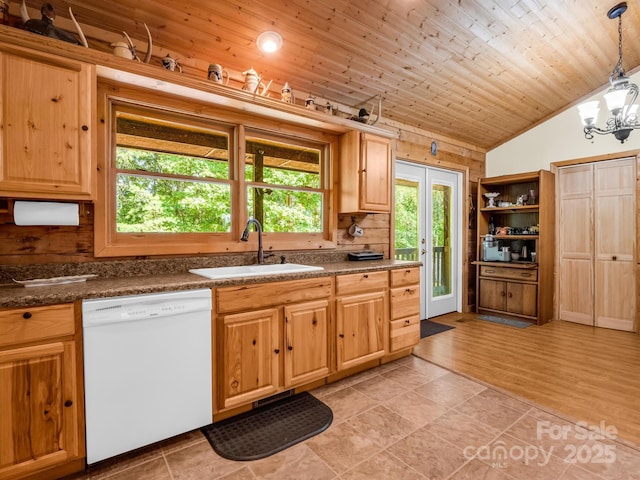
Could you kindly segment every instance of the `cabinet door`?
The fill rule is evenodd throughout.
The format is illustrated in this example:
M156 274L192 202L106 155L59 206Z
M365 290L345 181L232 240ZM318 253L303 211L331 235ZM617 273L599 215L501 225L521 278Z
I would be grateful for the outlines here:
M581 165L573 167L559 169L559 231L557 236L559 245L558 298L559 319L589 325L594 324L594 248L592 219L593 215L593 165Z
M390 143L388 139L367 134L356 131L350 131L341 136L340 143L340 156L338 181L339 189L339 212L343 213L364 212L389 213L391 202L391 164Z
M222 380L221 405L225 408L241 405L277 392L279 384L279 362L280 344L278 330L279 317L277 308L267 309L226 316L222 318L222 350L219 354L219 376Z
M495 310L505 311L506 307L506 299L505 282L501 281L485 279L480 279L479 284L479 304L480 308Z
M309 302L284 308L285 324L284 361L284 382L285 388L303 384L327 376L329 372L328 353L328 339L329 303L327 299L322 301Z
M50 56L40 55L30 56L25 50L25 56L0 51L2 77L0 81L0 125L3 129L0 156L0 195L19 197L54 198L88 198L91 192L92 139L90 126L93 118L91 96L92 88L92 67L82 63Z
M362 211L373 212L390 212L390 187L391 175L390 144L388 139L373 136L363 133L361 143L360 207Z
M0 478L20 478L41 469L81 457L78 411L74 342L69 341L0 351Z
M594 194L595 274L595 326L631 331L635 331L636 307L635 271L636 265L635 255L636 243L636 183L635 158L616 161L602 162L594 166L594 178L595 190Z
M385 352L385 330L387 326L387 307L385 291L337 298L337 365L339 370L348 368L383 356Z
M535 317L537 314L537 286L532 284L527 284L507 282L506 287L506 311L510 313Z

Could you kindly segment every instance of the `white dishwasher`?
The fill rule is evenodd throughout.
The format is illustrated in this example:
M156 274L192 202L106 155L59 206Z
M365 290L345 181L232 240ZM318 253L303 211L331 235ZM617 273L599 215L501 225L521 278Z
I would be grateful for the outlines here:
M211 289L199 289L174 292L87 300L83 301L83 324L87 462L90 464L211 423L212 417Z

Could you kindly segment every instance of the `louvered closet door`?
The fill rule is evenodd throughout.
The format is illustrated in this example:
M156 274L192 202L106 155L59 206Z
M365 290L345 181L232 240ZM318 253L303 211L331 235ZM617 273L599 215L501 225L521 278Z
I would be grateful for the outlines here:
M559 253L558 289L559 297L559 319L590 325L594 324L594 279L593 229L593 164L561 169L558 171L559 203L559 226L558 231Z
M636 298L634 261L635 243L635 185L636 181L635 158L616 161L599 163L594 165L595 197L595 326L633 331L635 324Z

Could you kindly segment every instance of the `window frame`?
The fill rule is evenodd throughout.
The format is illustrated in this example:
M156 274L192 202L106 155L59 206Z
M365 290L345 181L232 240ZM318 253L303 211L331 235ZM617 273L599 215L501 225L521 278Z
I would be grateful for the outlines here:
M98 110L100 130L98 137L98 189L95 206L94 257L110 257L252 252L257 249L257 235L251 235L248 242L240 242L240 235L248 220L245 173L245 141L247 130L254 137L322 146L323 160L321 164L321 191L323 195L323 231L318 233L264 233L263 241L265 251L336 249L336 221L330 213L334 211L335 197L332 181L332 163L337 153L338 139L334 134L254 117L208 104L185 99L162 93L101 80L98 84ZM222 183L229 182L231 190L231 231L216 233L140 233L116 231L116 180L115 155L116 151L115 112L116 108L154 115L165 120L226 133L229 139L229 180L215 180Z
M262 188L275 188L294 191L303 191L323 194L322 231L313 233L295 232L288 234L280 232L265 232L264 237L282 242L304 236L308 239L320 240L329 226L326 204L329 200L330 194L329 170L325 168L330 156L330 149L328 145L320 145L317 141L313 141L288 135L284 135L253 128L245 128L242 140L244 147L249 138L271 142L285 142L292 145L315 148L321 151L319 174L320 183L318 188L297 186L288 186L272 184L265 182L258 182L246 179L245 171L246 167L246 155L243 155L238 163L239 167L240 187L242 191L245 223L248 219L247 210L248 210L247 191L249 187Z

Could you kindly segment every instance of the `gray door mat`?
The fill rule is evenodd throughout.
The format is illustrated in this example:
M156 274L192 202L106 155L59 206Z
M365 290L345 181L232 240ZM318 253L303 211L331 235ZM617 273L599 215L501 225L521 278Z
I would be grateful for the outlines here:
M532 322L522 321L506 318L496 316L488 315L478 315L477 319L510 326L518 328L526 328L532 325Z
M305 440L323 431L330 426L334 415L329 407L307 392L298 394L208 426L202 427L201 430L215 451L221 456L230 460L243 461L255 460L269 456Z
M426 319L422 319L420 325L420 339L439 333L455 328L455 327L443 324Z

